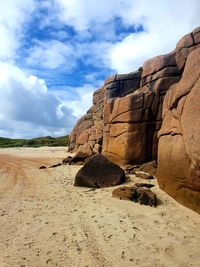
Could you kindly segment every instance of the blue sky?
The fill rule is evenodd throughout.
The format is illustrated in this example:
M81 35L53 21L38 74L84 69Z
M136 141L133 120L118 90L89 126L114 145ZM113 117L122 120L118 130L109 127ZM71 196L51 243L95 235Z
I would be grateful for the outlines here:
M86 112L92 103L92 94L103 82L109 76L116 73L125 73L136 70L141 66L144 61L159 54L167 53L174 49L177 41L184 35L200 25L199 13L200 9L200 2L196 0L176 0L176 7L173 0L100 0L8 0L0 2L0 74L0 136L29 138L37 136L48 135L57 136L69 133L77 119Z

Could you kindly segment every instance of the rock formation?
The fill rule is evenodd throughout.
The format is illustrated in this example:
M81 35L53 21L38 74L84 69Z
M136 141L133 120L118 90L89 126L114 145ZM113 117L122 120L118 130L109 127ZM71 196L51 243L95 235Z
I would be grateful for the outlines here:
M138 164L149 161L157 157L157 133L161 125L161 118L163 97L170 86L181 78L176 63L174 53L172 53L167 55L154 58L144 63L141 75L140 83L136 88L132 88L132 92L125 96L112 99L107 98L105 102L104 117L103 149L103 153L116 162L122 165L131 164ZM139 76L137 71L135 75Z
M123 75L115 75L107 79L103 87L94 92L93 99L93 105L86 114L78 121L71 134L70 150L79 151L92 150L94 153L101 152L115 162L122 165L131 164L138 164L152 160L157 158L157 143L158 145L157 133L161 126L162 118L162 105L164 96L171 85L179 81L181 76L175 60L175 52L163 56L159 56L145 62L142 68L138 71Z
M126 186L122 186L124 187L120 187L114 190L113 189L112 195L113 197L118 198L124 200L128 200L132 201L137 202L142 205L147 205L156 207L157 203L157 198L155 194L149 189L144 188L135 186L128 187Z
M101 154L97 154L92 156L78 172L75 178L75 182L74 184L75 186L79 186L97 188L113 186L118 185L124 182L125 180L125 174L122 168L112 162L102 155Z
M69 165L83 165L87 159L91 156L92 156L92 154L88 155L88 154L81 151L80 151L76 153L76 155L69 160Z
M160 187L184 205L200 213L200 139L199 135L200 127L200 83L199 79L200 75L200 27L183 37L178 43L175 50L171 53L153 58L145 62L141 68L137 71L122 75L115 75L107 79L102 87L94 92L93 101L93 105L88 111L77 123L72 132L71 137L70 150L79 151L92 151L92 153L99 152L106 156L113 161L123 166L130 164L139 164L153 160L157 160L158 153L158 179ZM159 138L159 149L158 146L158 136Z
M200 44L200 28L181 39L177 46L177 53L176 57L180 69L184 69L181 80L169 89L164 100L162 129L159 131L158 174L158 179L160 187L177 200L184 205L200 213Z

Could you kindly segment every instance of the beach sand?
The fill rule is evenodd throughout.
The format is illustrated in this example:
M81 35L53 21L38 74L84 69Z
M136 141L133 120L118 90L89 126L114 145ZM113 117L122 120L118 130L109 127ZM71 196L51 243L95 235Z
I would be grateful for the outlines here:
M152 189L158 196L160 204L155 208L127 201L112 198L112 190L118 187L92 190L88 188L73 187L74 177L81 166L62 166L50 169L38 169L43 165L51 165L59 162L68 155L65 148L12 148L8 149L0 149L0 267L41 267L45 266L74 267L118 266L123 267L133 266L150 267L156 266L163 267L191 267L200 267L200 215L180 205L158 188L156 180L150 181L156 185ZM133 175L127 185L131 185L136 181L142 181Z

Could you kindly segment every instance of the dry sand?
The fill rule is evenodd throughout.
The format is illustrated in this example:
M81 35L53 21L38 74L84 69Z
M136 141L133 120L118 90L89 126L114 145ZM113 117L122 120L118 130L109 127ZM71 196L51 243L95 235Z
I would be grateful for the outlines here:
M74 176L80 167L76 166L62 166L52 169L38 169L39 166L46 164L50 165L56 163L66 156L66 148L45 148L39 149L21 148L19 149L0 149L0 266L17 267L57 266L69 267L122 266L142 266L177 267L200 266L200 216L194 212L180 205L155 186L152 190L156 192L162 203L156 208L141 205L127 201L111 198L113 188L93 190L86 188L73 187ZM127 184L132 185L136 179L133 175L132 180Z

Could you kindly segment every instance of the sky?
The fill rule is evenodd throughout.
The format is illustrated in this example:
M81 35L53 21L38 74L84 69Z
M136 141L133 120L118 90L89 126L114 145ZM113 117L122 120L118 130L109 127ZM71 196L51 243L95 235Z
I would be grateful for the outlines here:
M0 137L31 138L39 136L58 136L69 134L76 121L87 111L92 104L92 93L100 87L108 76L118 73L126 73L137 70L142 65L144 61L154 56L172 51L181 37L200 25L200 0L85 0L1 0L0 5Z

